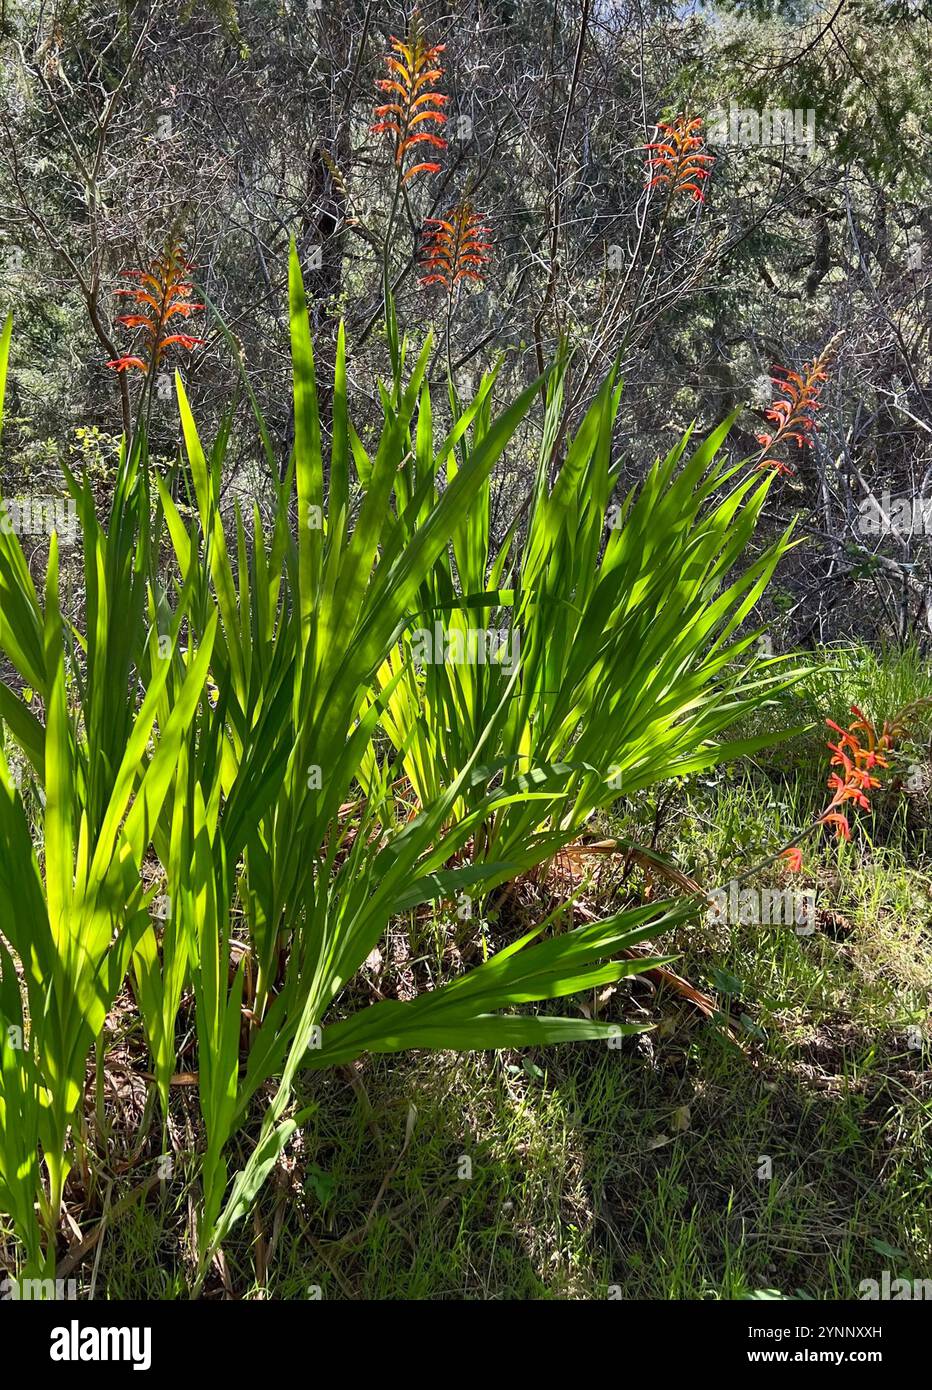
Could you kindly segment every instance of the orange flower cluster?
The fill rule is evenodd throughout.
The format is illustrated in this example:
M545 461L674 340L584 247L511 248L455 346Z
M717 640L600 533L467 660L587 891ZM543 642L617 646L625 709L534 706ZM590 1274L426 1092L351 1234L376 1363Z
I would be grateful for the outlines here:
M646 185L648 189L658 184L667 184L669 200L683 192L691 193L695 202L705 202L701 181L709 177L711 170L704 166L714 164L714 156L704 152L704 140L698 132L702 124L700 117L691 119L679 114L672 122L657 122L657 129L665 134L663 140L646 144L644 149L655 152L647 161L647 171L650 176Z
M837 744L827 743L832 755L830 766L840 769L830 774L827 785L834 794L826 809L811 826L833 825L837 839L851 841L851 827L844 809L847 803L852 803L863 810L870 810L869 793L882 785L880 779L872 774L875 770L890 767L888 756L896 742L907 734L906 716L919 706L907 706L890 721L885 720L880 733L856 705L851 705L851 712L855 717L846 730L829 718L825 723L839 735ZM802 868L802 851L795 845L781 851L779 857L785 860L790 871L797 872Z
M420 284L425 285L437 283L444 285L449 293L463 278L481 283L483 266L488 263L491 243L485 240L491 230L483 224L483 217L468 200L464 199L448 212L445 219L425 218L425 225L432 228L426 235L425 244L420 261L420 267L425 273L420 276Z
M851 840L850 825L844 811L837 809L850 801L865 811L871 809L868 793L881 785L880 780L872 775L875 768L887 768L889 764L886 754L892 749L895 738L903 731L896 725L892 725L885 721L880 735L857 706L851 705L851 711L856 717L846 730L830 719L825 722L839 734L837 745L829 742L828 747L832 752L831 765L840 769L840 773L831 773L827 784L834 794L827 810L819 819L822 824L833 824L838 839ZM867 746L863 746L859 734L866 738Z
M138 281L136 288L116 290L116 294L133 302L136 310L118 316L116 322L131 330L141 331L143 342L142 354L122 356L105 364L118 372L136 368L146 374L156 369L166 348L176 345L189 351L205 341L186 333L167 331L170 320L178 316L187 319L193 313L204 308L203 304L192 302L193 285L184 279L192 267L186 261L180 244L170 244L163 253L152 261L147 271L135 270L121 272L124 277Z
M774 375L771 380L782 396L765 411L766 418L774 422L778 428L774 433L760 433L756 436L763 453L773 450L784 441L792 440L801 448L813 438L818 428L814 413L822 407L819 398L823 385L828 379L828 372L841 335L835 335L817 359L804 365L801 373L781 367L775 368L783 377ZM793 475L796 469L784 461L768 456L758 463L757 469L772 468L782 475Z
M407 43L391 35L392 53L384 57L391 76L377 81L378 88L396 99L375 108L374 114L378 119L370 128L373 133L388 133L393 139L395 164L401 170L408 152L425 142L440 149L446 148L446 140L434 132L423 128L428 123L444 124L447 118L441 109L449 98L433 89L444 73L436 60L446 45L427 46L421 33L419 17L414 12ZM412 165L401 175L403 184L419 173L439 172L440 164L423 160Z

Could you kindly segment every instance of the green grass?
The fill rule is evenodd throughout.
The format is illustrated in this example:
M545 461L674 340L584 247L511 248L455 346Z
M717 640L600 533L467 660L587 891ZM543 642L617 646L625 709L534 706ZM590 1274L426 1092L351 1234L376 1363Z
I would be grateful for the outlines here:
M371 1115L344 1078L318 1082L319 1117L262 1202L263 1241L274 1239L265 1296L284 1298L450 1299L605 1298L614 1285L625 1299L738 1298L767 1287L829 1299L856 1296L858 1282L895 1265L872 1244L879 1240L902 1251L896 1274L924 1278L932 1271L932 1165L929 1158L928 1060L909 1052L894 1030L857 1020L858 1005L875 1019L883 1003L867 979L861 989L845 977L858 972L837 956L810 962L788 948L773 960L747 939L722 958L746 985L743 1003L762 1019L767 1041L733 1042L721 1027L700 1020L676 998L644 999L659 1027L649 1039L614 1053L594 1043L531 1055L456 1059L446 1056L372 1060L362 1075ZM182 1287L175 1204L166 1211L169 1238L151 1210L139 1208L108 1236L98 1278L98 1297L167 1297ZM230 1283L240 1296L256 1296L254 1229L227 1249ZM770 1180L757 1177L763 1154L773 1159ZM825 1004L831 984L839 986L839 1002ZM159 1274L152 1268L155 1249L167 1268ZM783 1000L772 1015L767 998Z

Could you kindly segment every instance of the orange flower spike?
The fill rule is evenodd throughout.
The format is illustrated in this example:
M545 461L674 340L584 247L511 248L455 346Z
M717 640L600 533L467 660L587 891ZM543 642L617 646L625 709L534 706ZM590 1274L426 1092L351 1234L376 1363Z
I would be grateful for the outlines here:
M764 412L765 418L775 423L777 428L775 433L760 432L755 436L763 451L771 451L784 441L791 441L801 448L812 441L817 431L816 412L823 407L819 398L823 384L828 381L828 370L835 356L842 334L836 334L813 362L806 364L800 373L780 366L775 369L782 376L774 375L770 378L780 394Z
M375 107L374 114L377 119L370 129L375 134L390 134L394 145L394 163L403 169L406 155L415 147L426 143L440 149L446 149L446 140L434 131L423 128L426 123L444 124L447 118L441 109L450 98L432 89L444 74L436 59L446 45L426 46L421 32L419 16L416 11L412 16L408 41L404 42L392 35L390 41L394 52L383 57L390 76L378 80L376 85L380 91L397 99ZM419 172L439 172L440 164L422 161L409 167L402 175L402 182L406 183Z
M801 871L803 864L802 850L798 847L789 847L781 852L780 857L786 861L787 867L790 872L797 872Z
M193 285L183 279L191 268L178 244L170 244L162 254L154 259L147 270L130 270L122 272L123 277L137 281L137 287L117 289L115 295L134 301L137 311L120 314L115 321L130 330L141 332L146 355L128 355L108 361L107 366L118 371L137 369L146 374L158 367L163 353L167 347L176 345L190 351L205 340L185 333L163 335L168 319L179 314L186 318L205 307L192 301Z
M442 284L450 294L461 279L481 283L483 272L489 261L490 241L485 239L490 235L490 229L484 225L482 214L476 211L469 201L464 199L447 213L446 218L427 218L424 225L431 229L425 233L425 244L420 260L420 268L424 273L419 277L421 285Z
M884 722L882 735L878 738L875 727L857 706L851 705L851 713L856 716L846 731L833 720L827 719L826 724L839 733L838 744L827 744L833 755L829 765L841 768L845 776L834 773L830 774L827 785L834 793L826 811L820 819L821 823L834 824L838 838L850 839L850 826L845 816L833 809L849 801L867 812L871 809L868 793L882 786L880 779L872 775L872 769L889 766L889 762L878 749L889 751L893 745L895 732L888 721ZM862 746L858 734L866 736L868 747Z
M668 201L680 193L691 193L694 201L705 202L700 181L708 178L712 170L704 166L715 163L715 157L705 152L703 138L698 132L703 122L698 117L690 120L681 114L671 122L657 122L657 129L665 134L665 139L648 143L643 147L651 153L646 162L648 175L647 190L661 183L668 187Z

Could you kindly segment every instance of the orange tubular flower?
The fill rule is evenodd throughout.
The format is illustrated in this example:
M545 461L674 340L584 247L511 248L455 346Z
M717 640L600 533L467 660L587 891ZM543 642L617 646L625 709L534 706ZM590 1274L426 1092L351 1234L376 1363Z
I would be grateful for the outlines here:
M432 122L443 126L447 118L440 108L448 102L448 97L432 89L444 73L436 60L446 45L427 46L421 34L419 16L414 12L407 43L391 36L392 53L384 57L391 76L377 81L378 88L395 99L375 108L374 114L378 119L370 128L373 133L389 133L394 141L394 163L401 170L408 152L421 144L429 144L440 149L446 148L446 140L424 126ZM439 172L440 164L422 161L414 164L403 173L402 182L406 182L419 173Z
M191 267L185 260L182 248L176 244L170 244L163 253L152 261L147 271L134 270L122 272L124 276L138 281L136 288L116 290L116 294L133 302L136 307L134 311L120 315L116 321L128 329L141 332L146 355L128 355L110 361L105 365L117 371L137 369L146 374L158 368L165 348L176 345L190 351L205 341L183 332L167 332L170 320L178 316L185 319L205 306L191 301L193 286L183 279Z
M442 284L451 294L458 282L465 279L481 284L484 265L488 265L491 242L483 239L489 235L490 230L483 222L483 215L475 210L470 202L464 199L448 212L445 219L427 218L424 224L432 229L425 233L425 244L420 260L420 268L424 273L419 277L421 285Z
M827 824L832 823L836 829L836 836L839 840L843 839L847 841L851 841L851 836L850 825L846 816L837 812L828 812L821 818L823 823Z
M828 371L836 352L841 335L837 334L828 344L818 358L804 366L800 373L781 367L775 368L783 377L774 375L770 380L782 395L765 412L766 418L777 424L775 433L759 433L756 437L762 448L762 454L772 450L785 441L794 441L800 449L813 438L817 430L815 414L822 406L819 398L823 385L828 379ZM757 464L757 469L772 468L783 475L796 472L789 464L769 456Z
M789 871L793 872L797 872L801 871L803 862L802 850L798 847L789 847L782 851L780 857L786 860Z
M694 201L705 202L701 181L709 177L711 169L704 166L714 164L714 156L703 152L704 140L698 132L702 124L700 117L690 120L680 114L671 122L657 122L657 130L664 133L664 140L646 144L644 149L655 152L647 161L647 171L650 176L646 185L648 189L658 184L667 184L668 200L683 192L691 193Z

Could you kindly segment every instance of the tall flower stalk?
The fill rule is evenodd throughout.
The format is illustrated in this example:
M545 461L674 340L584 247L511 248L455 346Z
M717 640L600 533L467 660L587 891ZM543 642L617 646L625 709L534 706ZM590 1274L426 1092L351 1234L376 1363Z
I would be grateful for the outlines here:
M441 165L434 161L415 158L415 163L408 162L412 152L420 153L423 144L444 150L448 142L432 127L442 127L447 119L442 109L449 98L435 89L444 74L438 60L446 45L428 45L424 38L419 14L416 9L412 14L406 41L390 36L391 52L383 57L389 76L377 80L376 87L392 99L374 108L375 121L370 128L373 133L387 135L392 142L396 174L391 205L383 248L383 283L387 314L390 295L390 245L400 198L406 185L418 175L439 172Z
M637 240L625 276L614 296L614 305L621 308L627 295L629 284L638 264L647 226L647 203L651 190L659 186L667 188L662 214L656 226L652 243L635 288L623 333L615 350L622 362L638 326L638 316L652 279L652 275L663 245L667 225L675 205L685 195L688 201L705 203L704 184L711 176L715 158L705 150L701 118L679 114L671 121L656 121L656 133L663 138L646 143L644 203L639 209Z

